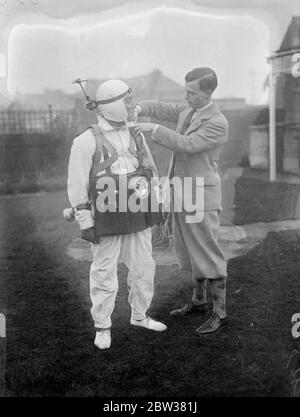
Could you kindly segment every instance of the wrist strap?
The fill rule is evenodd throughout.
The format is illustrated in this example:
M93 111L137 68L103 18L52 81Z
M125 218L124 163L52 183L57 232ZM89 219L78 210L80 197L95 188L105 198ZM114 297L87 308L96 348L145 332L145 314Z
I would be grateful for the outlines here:
M91 204L89 203L82 203L84 204L80 204L76 206L75 205L75 210L79 211L80 210L91 210Z

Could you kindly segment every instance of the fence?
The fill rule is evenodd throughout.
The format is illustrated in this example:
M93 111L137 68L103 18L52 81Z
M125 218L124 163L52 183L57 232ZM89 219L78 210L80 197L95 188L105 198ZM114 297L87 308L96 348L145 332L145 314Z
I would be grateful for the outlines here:
M0 111L0 192L12 192L6 183L23 183L25 190L24 179L40 184L41 179L53 180L59 177L65 181L67 173L67 166L70 148L74 137L96 121L96 114L78 106L70 110L56 111L50 105L48 110L35 111L15 110ZM230 130L229 135L229 140L224 149L220 164L221 171L229 166L237 166L248 153L248 127L253 122L257 109L250 110L228 111L224 112L229 121ZM148 143L155 159L160 175L166 175L170 154L168 149L153 146L151 135L146 135ZM175 128L175 124L164 123L168 127ZM20 185L13 192L20 190Z
M63 125L65 130L71 130L75 124L80 127L79 128L90 124L93 119L95 119L95 114L91 115L88 111L84 111L78 109L54 111L50 105L48 110L6 110L0 111L0 135L22 135L34 133L47 134L52 134L58 127Z
M0 192L34 191L43 188L42 181L52 182L60 178L60 184L66 176L67 164L72 138L96 121L95 114L83 109L76 109L60 111L53 111L50 105L48 110L33 111L21 110L6 110L0 112Z
M0 135L6 135L10 134L13 135L17 134L34 133L50 133L52 126L52 111L41 111L37 112L20 110L22 111L9 110L0 112Z

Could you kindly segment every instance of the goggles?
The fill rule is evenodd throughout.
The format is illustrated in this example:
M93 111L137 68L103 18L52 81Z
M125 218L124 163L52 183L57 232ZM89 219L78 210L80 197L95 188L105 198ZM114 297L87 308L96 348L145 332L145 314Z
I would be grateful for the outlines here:
M123 97L125 102L126 98L128 103L129 104L132 100L132 90L130 87L128 90L121 94L115 97L103 100L97 100L95 101L97 105L102 105L112 103L122 99Z

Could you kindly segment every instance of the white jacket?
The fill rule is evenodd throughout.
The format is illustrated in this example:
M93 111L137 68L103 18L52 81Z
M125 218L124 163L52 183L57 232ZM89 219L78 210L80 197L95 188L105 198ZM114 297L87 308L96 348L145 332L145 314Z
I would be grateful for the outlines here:
M68 177L67 184L69 200L72 207L89 202L89 176L92 165L94 155L96 148L96 140L90 128L74 139L70 155L68 169ZM129 151L130 135L127 127L121 128L119 131L115 129L104 119L98 115L98 123L102 129L104 134L109 142L111 143L118 153L118 160L110 167L113 174L124 174L133 172L138 168L139 164L138 159L132 156ZM91 210L80 210L75 213L75 218L79 225L81 230L94 226L94 221Z

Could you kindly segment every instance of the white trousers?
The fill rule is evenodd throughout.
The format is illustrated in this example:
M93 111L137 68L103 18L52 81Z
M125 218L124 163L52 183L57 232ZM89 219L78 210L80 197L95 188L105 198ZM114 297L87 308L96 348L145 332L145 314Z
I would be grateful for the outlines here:
M107 328L111 327L111 315L114 309L118 287L117 266L119 261L124 262L129 270L127 280L129 294L128 301L131 307L131 317L136 320L143 320L146 316L146 312L150 305L153 297L154 287L155 263L152 257L152 236L151 227L143 231L131 234L114 236L109 236L100 238L99 244L91 244L93 259L90 271L90 295L92 303L91 313L96 328Z

